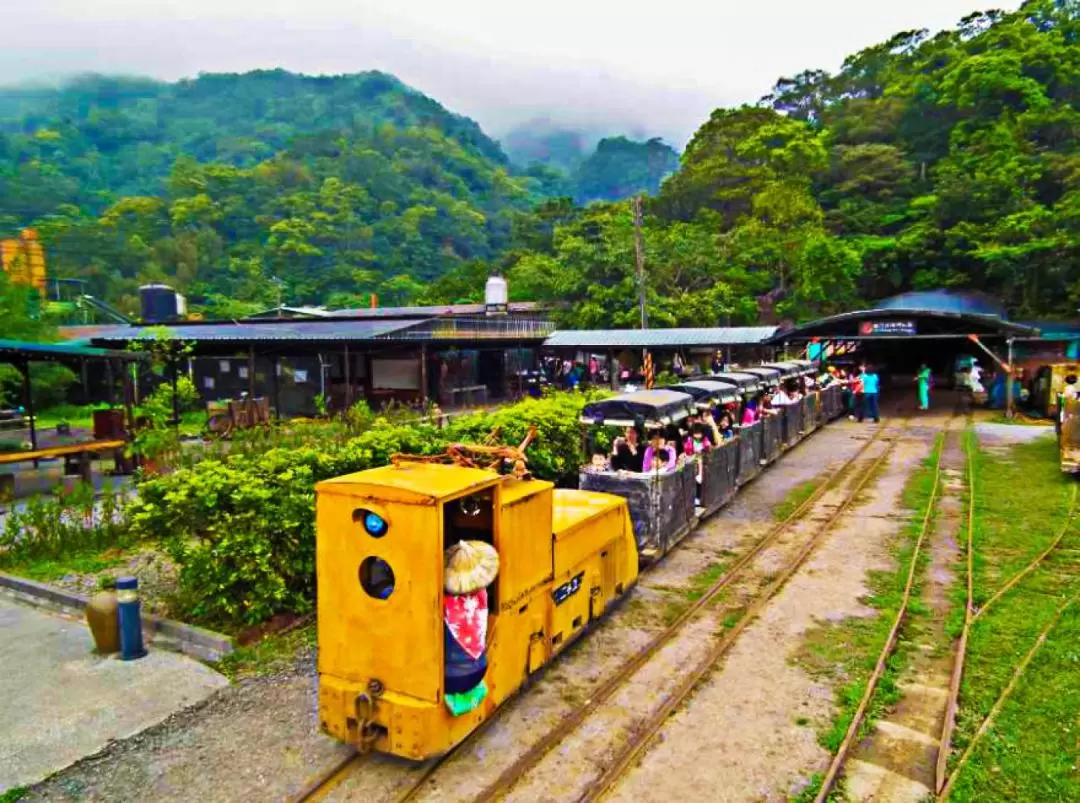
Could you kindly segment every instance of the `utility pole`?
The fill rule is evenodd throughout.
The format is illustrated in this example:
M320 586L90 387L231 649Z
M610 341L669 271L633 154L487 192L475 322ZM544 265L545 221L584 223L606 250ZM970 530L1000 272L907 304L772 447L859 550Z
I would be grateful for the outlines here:
M641 329L648 329L648 319L646 305L644 262L644 252L642 234L642 195L637 195L632 198L632 203L634 234L635 258L638 285Z
M635 259L638 287L641 329L648 330L648 320L646 304L646 299L644 265L644 254L642 234L642 195L634 195L631 201L633 216ZM646 389L652 389L654 380L654 367L651 353L645 347L642 357Z

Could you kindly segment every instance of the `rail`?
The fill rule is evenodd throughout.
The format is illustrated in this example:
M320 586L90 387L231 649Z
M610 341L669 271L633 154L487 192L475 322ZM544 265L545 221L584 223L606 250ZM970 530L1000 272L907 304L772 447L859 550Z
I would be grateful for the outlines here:
M687 623L725 588L738 578L744 568L806 514L849 470L887 430L881 427L841 466L820 483L813 493L784 519L773 525L761 539L674 621L610 676L590 697L583 706L563 720L477 796L476 800L489 800L508 790L521 771L537 763L642 666L664 645L681 632ZM353 773L358 766L370 760L371 754L362 754L357 751L344 759L332 769L307 785L300 794L291 799L292 803L313 803L323 799ZM504 709L499 709L461 742L443 756L430 762L395 798L396 803L409 803L440 768L457 755L461 754L496 721ZM873 469L864 475L857 490L847 499L849 504L874 473ZM745 623L736 627L737 632L745 627Z

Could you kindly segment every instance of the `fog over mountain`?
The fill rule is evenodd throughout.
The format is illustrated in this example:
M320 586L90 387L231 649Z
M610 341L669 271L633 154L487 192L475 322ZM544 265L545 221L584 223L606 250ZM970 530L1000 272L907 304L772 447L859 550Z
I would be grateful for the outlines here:
M457 112L471 116L496 137L538 117L588 132L592 138L622 132L636 137L661 136L679 148L716 107L751 102L768 92L776 78L814 66L835 69L846 55L905 28L943 29L974 9L973 0L911 0L902 4L869 4L855 0L823 0L813 4L784 0L765 5L722 0L665 6L656 3L554 0L529 6L478 0L456 2L379 0L201 0L38 0L5 8L5 46L0 52L0 83L53 79L88 71L147 75L169 80L209 72L278 67L309 73L340 73L376 69L392 73Z

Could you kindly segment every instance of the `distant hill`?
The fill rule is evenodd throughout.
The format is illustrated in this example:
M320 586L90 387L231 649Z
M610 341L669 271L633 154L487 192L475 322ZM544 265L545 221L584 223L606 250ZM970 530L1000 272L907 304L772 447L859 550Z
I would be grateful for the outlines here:
M636 142L623 137L614 137L601 140L593 153L578 166L574 174L578 201L585 202L597 200L614 201L642 192L656 194L663 179L677 170L679 166L679 153L657 137L643 142Z
M514 213L561 189L561 177L541 171L515 173L501 147L472 120L456 114L392 76L377 72L314 77L275 70L235 74L207 74L174 83L127 77L86 76L54 88L0 89L0 235L30 224L39 228L48 250L52 275L88 277L91 292L130 306L140 281L169 280L197 299L238 298L261 304L271 295L270 275L284 279L290 301L325 303L334 295L381 291L388 301L415 295L422 283L467 260L492 258L509 244Z

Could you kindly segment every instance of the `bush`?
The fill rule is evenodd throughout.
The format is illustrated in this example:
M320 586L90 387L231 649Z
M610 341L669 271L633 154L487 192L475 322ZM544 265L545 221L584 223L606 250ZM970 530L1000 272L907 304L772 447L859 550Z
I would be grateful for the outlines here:
M221 625L254 624L282 611L306 612L313 606L315 585L314 486L318 481L386 464L394 453L438 454L451 442L483 442L494 426L499 428L498 442L516 444L523 440L531 423L538 427L538 438L528 451L530 466L536 477L568 483L584 460L578 417L590 394L558 394L459 419L444 431L421 423L401 424L379 417L358 437L338 438L340 424L322 424L334 437L318 438L319 424L283 447L208 458L167 475L144 479L129 512L135 537L162 539L173 560L180 566L178 608L189 618Z
M133 544L136 536L129 524L124 500L112 493L106 493L96 501L93 488L81 482L69 493L63 493L55 497L40 497L32 499L23 507L10 509L0 535L0 567L19 565L38 560L55 560L74 555L97 552L116 547L125 548Z

